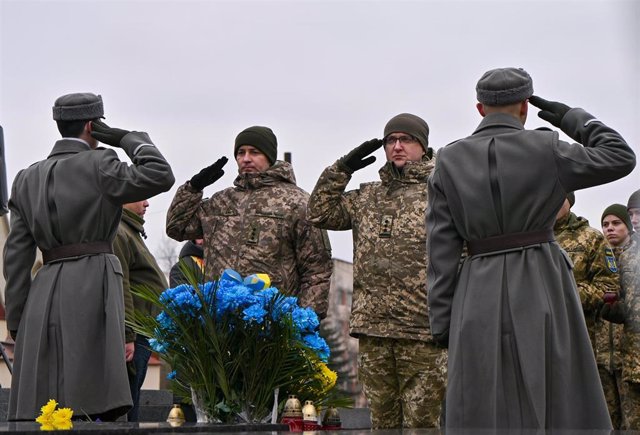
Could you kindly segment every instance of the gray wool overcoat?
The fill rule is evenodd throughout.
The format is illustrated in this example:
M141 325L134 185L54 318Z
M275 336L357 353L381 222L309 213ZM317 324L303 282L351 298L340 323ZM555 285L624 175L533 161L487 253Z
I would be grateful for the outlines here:
M620 135L581 109L569 110L562 122L562 130L584 146L560 141L557 132L525 129L517 118L501 113L487 115L472 135L444 147L439 153L435 170L429 181L429 206L427 211L429 312L432 335L449 333L448 388L446 399L446 426L450 428L521 428L608 429L611 425L569 259L555 241L467 257L459 269L463 243L493 236L553 228L556 215L568 192L610 182L629 174L635 166L635 155Z
M120 220L122 204L146 199L169 189L175 181L169 164L154 146L135 146L151 142L146 133L133 132L125 136L122 141L131 143L133 166L120 161L112 149L91 150L85 141L67 138L57 141L48 157L19 172L14 181L9 204L11 224L4 257L4 269L6 276L6 313L8 330L17 331L13 374L8 415L10 420L33 420L50 398L57 400L60 406L73 408L75 416L98 414L112 410L125 411L132 405L124 355L124 311L122 287L122 269L116 256L112 254L87 255L45 264L32 280L31 271L37 248L46 250L63 245L96 241L113 241Z

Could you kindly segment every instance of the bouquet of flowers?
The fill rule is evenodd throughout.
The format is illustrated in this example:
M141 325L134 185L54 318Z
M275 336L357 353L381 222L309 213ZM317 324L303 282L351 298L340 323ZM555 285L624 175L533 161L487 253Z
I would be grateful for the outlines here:
M187 274L190 283L167 289L159 297L151 290L142 288L134 290L137 295L157 305L161 311L155 319L137 312L131 325L137 333L150 337L151 348L170 364L174 371L169 375L178 386L177 391L193 401L196 412L202 411L204 417L198 421L216 421L228 423L266 421L271 414L274 406L282 406L288 394L295 394L322 406L349 406L350 399L337 395L334 390L337 375L326 366L330 350L323 338L319 336L319 320L312 308L300 308L295 297L283 295L275 288L269 286L268 275L254 275L243 280L237 272L227 269L218 281L198 283ZM279 403L276 397L283 397Z

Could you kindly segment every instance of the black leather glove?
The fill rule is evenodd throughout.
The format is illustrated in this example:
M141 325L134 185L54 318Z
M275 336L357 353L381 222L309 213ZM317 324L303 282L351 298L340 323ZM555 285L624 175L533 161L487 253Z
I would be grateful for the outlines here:
M383 145L383 140L375 138L361 144L346 155L340 159L341 164L351 171L352 173L369 165L375 162L376 158L375 156L368 156Z
M626 314L626 308L624 302L618 301L611 304L606 303L601 307L600 315L603 319L608 321L612 323L623 324L625 320Z
M197 190L202 190L206 187L212 184L219 179L224 175L224 171L222 168L228 161L227 157L222 157L213 164L203 169L197 174L192 177L190 181L190 185Z
M556 127L560 128L562 119L571 108L563 103L548 101L537 96L530 96L529 103L543 110L538 112L538 116L542 119L550 123Z
M432 337L435 344L439 347L444 348L448 348L449 336L449 332L448 330L444 332L439 334L432 334Z
M102 143L116 147L121 147L120 143L124 136L130 133L130 131L117 128L113 128L101 121L97 120L98 121L92 121L92 129L91 136L93 137Z

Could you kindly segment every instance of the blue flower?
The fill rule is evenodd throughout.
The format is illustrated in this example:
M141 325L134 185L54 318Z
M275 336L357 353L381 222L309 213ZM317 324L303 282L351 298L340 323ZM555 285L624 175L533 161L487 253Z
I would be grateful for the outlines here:
M263 324L265 316L267 315L267 311L261 306L257 304L254 304L243 310L243 320L248 323L256 322L258 324Z
M167 374L166 379L171 380L177 379L176 378L176 373L175 369Z
M297 330L303 335L307 333L311 333L319 328L319 320L316 313L312 308L308 307L304 308L296 307L292 313L292 319Z
M157 339L153 338L149 339L149 345L152 350L158 353L165 353L168 349L169 346L167 342L162 342Z
M327 362L330 355L330 351L329 347L324 339L320 337L317 331L312 334L308 334L303 337L303 343L316 352L318 356L323 362Z

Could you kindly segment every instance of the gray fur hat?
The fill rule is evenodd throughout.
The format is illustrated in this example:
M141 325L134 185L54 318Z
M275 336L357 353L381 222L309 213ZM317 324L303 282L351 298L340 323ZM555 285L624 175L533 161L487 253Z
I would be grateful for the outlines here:
M57 121L73 121L88 120L100 118L104 118L104 111L102 97L91 93L74 93L60 96L55 102L53 108L53 119Z
M523 101L533 95L532 77L522 68L510 68L498 68L485 72L476 85L477 99L480 103L492 106L503 106Z

